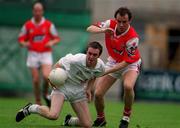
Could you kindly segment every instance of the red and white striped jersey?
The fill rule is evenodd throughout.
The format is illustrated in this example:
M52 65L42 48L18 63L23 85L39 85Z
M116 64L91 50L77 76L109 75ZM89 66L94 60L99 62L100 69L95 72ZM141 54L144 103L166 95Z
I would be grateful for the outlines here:
M114 32L113 35L111 35L107 33L105 33L105 39L106 47L108 51L108 53L112 58L118 62L126 61L128 63L133 63L140 59L140 55L139 51L137 47L138 47L139 40L138 35L132 26L129 26L129 27L125 32L120 35L116 35L117 23L115 19L109 19L111 20L107 20L104 22L99 22L96 24L95 25L101 28L110 28Z
M28 50L38 52L45 52L52 51L52 49L48 47L45 47L45 45L52 39L56 39L54 38L60 39L60 37L59 37L56 29L53 23L50 21L44 18L42 18L41 22L38 24L35 23L34 18L31 18L33 19L27 21L23 26L19 35L18 40L21 44L22 41L29 41L30 43L30 47L29 45Z

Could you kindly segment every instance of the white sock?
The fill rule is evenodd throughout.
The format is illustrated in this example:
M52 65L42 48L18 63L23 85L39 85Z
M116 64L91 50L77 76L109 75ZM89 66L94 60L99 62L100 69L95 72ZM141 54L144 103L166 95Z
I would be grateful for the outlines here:
M30 113L39 113L39 106L41 105L36 104L32 104L34 105L31 105L28 109Z
M123 116L123 118L122 119L128 122L130 121L130 118L127 116Z
M78 126L79 125L79 121L78 117L71 117L69 121L68 122L69 125L72 126Z
M48 95L45 97L49 100L51 100L51 95Z

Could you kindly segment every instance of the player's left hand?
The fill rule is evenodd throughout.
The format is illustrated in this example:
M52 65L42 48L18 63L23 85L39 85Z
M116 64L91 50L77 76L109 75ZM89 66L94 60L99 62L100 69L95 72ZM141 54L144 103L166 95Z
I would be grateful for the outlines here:
M91 91L90 90L86 90L86 95L89 103L90 102L91 102L92 99L90 98L92 98L91 93Z
M52 47L54 45L52 41L49 41L46 45L45 43L45 47Z

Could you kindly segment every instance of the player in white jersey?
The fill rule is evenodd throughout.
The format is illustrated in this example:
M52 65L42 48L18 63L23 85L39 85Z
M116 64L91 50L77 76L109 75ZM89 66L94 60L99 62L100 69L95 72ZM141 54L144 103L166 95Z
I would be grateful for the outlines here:
M25 118L27 116L31 114L37 114L41 115L41 116L51 120L55 120L58 119L60 111L61 111L64 101L67 100L69 101L78 118L79 125L85 128L89 128L92 127L91 120L90 112L89 112L87 100L91 100L91 88L93 85L95 78L100 76L104 74L105 70L104 64L102 60L98 58L101 55L102 51L102 46L97 42L90 42L87 48L87 53L85 54L77 54L75 55L69 54L59 60L54 66L54 68L58 68L59 67L63 68L67 71L68 75L68 79L66 81L64 85L57 89L58 88L53 88L53 90L51 96L51 107L43 106L36 104L30 104L32 103L27 104L24 108L19 111L16 116L16 121L18 122ZM86 83L87 81L87 85L88 86L84 87L84 83Z

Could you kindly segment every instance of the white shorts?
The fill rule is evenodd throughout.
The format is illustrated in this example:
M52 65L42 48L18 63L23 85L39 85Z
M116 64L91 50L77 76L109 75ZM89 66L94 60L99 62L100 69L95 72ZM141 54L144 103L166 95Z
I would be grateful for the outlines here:
M76 85L68 82L64 82L66 83L62 86L58 88L60 89L53 89L51 93L51 97L52 95L56 95L59 94L64 96L65 100L65 101L69 101L70 103L74 103L83 101L87 101L87 99L84 86L82 85Z
M51 65L53 64L52 53L50 52L45 52L41 53L32 51L29 51L28 54L27 58L27 62L26 63L28 67L32 67L39 68L40 66L44 64Z
M138 74L140 71L141 63L141 59L139 59L139 60L131 64L130 64L126 67L120 70L113 73L110 73L109 75L117 79L119 79L121 76L122 75L126 73L127 71L132 70L136 71ZM118 63L111 57L108 57L108 61L105 66L106 69L108 69L112 67L116 64Z

